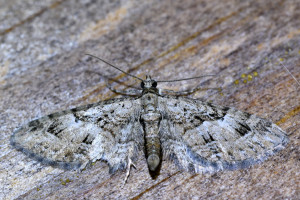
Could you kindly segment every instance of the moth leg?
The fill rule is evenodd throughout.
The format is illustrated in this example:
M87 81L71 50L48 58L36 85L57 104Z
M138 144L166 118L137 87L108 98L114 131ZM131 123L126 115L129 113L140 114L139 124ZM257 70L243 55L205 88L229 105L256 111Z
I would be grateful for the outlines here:
M130 174L131 166L133 166L136 170L136 166L130 157L128 157L127 164L126 174L125 177L124 181L123 186L125 185Z
M108 161L109 166L109 170L110 174L114 174L116 171L120 170L125 171L126 169L126 175L123 182L125 184L130 174L131 165L132 166L136 167L134 163L133 162L137 157L139 150L138 146L137 146L136 142L132 141L128 141L125 143L120 143L113 147L111 152L106 157L104 160Z
M117 94L120 94L126 96L140 96L141 94L140 90L136 89L130 89L125 91L123 90L119 90L112 88L112 86L111 85L107 83L106 85L108 89Z
M209 88L197 87L190 90L178 91L167 90L165 89L160 89L159 93L160 95L164 95L181 96L186 96L194 93L198 91L215 90L221 90L221 88Z
M94 74L98 74L100 76L105 78L107 80L105 80L107 88L113 92L119 94L126 96L139 96L141 92L140 93L141 89L128 85L125 85L125 86L133 88L134 88L136 89L131 89L127 91L119 90L112 88L113 87L109 84L108 80L111 80L115 82L120 83L124 85L124 83L120 82L117 80L115 80L106 76L105 76L98 72L87 70L85 70L85 72Z
M128 91L113 89L114 88L109 88L111 91L117 94L120 94L126 96L140 96L140 93L136 92L138 91L133 89L134 90L126 90Z

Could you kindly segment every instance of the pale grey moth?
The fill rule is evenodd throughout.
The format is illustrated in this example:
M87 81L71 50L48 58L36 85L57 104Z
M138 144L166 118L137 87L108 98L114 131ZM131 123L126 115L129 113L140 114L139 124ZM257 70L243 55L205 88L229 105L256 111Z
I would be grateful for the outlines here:
M264 160L271 155L284 148L288 142L288 136L278 126L265 119L232 108L219 106L206 102L181 96L167 95L157 88L157 82L149 76L144 80L129 74L129 75L141 80L141 91L138 97L130 97L103 101L51 114L30 122L15 131L11 138L11 144L17 149L42 163L67 169L84 169L89 163L99 160L107 162L111 172L127 169L127 178L131 166L136 159L139 152L144 151L150 173L158 170L163 159L168 159L174 162L179 168L193 173L212 172L223 170L232 170L244 168Z

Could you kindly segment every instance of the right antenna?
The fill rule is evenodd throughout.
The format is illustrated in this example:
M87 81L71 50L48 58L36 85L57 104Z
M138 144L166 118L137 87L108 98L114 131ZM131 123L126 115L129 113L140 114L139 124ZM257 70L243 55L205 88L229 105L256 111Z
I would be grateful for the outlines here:
M158 82L174 82L188 80L201 78L211 76L217 76L215 75L203 75L201 76L194 77L179 79L172 80L160 81L155 81Z

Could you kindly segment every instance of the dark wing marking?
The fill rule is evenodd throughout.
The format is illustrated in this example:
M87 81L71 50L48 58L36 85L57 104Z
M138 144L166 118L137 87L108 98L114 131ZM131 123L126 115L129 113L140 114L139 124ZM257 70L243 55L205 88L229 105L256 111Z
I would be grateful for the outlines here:
M134 159L136 153L143 143L143 133L138 120L140 107L139 99L127 98L129 99L115 99L79 107L73 109L55 113L30 122L16 131L11 138L11 143L16 149L20 150L29 156L45 164L68 169L84 168L90 162L101 160L107 161L110 167L110 171L113 172L118 169L125 169L128 158Z
M161 141L164 151L164 155L169 157L177 163L183 169L194 172L211 172L226 169L232 170L247 167L251 165L264 160L269 156L282 149L288 142L288 138L285 132L281 130L278 126L266 120L250 114L231 108L218 106L197 100L181 97L177 98L173 97L164 97L159 99L161 107L159 109L163 114L163 118L160 129Z

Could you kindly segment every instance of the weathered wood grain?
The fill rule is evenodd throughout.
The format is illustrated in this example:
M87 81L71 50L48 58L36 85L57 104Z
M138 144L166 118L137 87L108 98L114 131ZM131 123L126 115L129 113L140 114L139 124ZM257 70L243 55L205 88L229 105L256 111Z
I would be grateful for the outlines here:
M0 175L0 199L193 199L299 199L299 175L300 101L299 86L280 64L281 61L299 81L300 77L300 1L269 0L245 1L232 0L226 1L206 1L202 0L168 1L90 1L50 0L46 1L16 0L7 1L1 0L0 5L0 128L1 132ZM102 100L117 97L105 86L105 77L113 78L124 84L112 83L117 88L126 88L125 84L134 84L135 81L102 63L88 57L83 53L90 53L110 61L127 71L142 78L147 74L158 80L176 79L215 73L216 77L160 85L160 87L179 90L201 85L205 88L214 87L222 87L222 91L210 90L197 92L192 97L206 100L217 104L231 106L269 119L276 123L289 134L290 142L287 148L263 163L244 170L194 175L180 171L171 163L164 160L159 176L154 180L150 177L142 151L136 168L132 170L127 184L122 188L125 172L119 172L112 176L108 174L108 168L105 163L97 162L90 168L80 173L58 169L41 165L15 150L9 144L9 139L14 129L32 119L57 111Z

